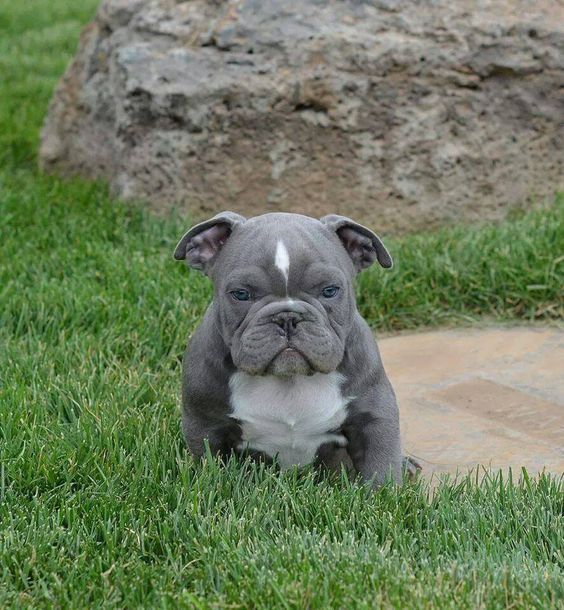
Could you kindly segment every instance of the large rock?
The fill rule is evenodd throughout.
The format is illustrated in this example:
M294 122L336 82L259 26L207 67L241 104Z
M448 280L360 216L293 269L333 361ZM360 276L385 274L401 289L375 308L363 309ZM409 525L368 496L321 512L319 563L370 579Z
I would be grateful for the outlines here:
M563 186L564 52L564 14L558 0L410 0L338 1L304 0L230 0L104 0L94 21L83 30L77 55L57 89L42 134L40 157L45 170L108 179L115 194L125 198L146 199L159 207L177 204L198 216L228 207L248 214L268 210L302 211L314 215L330 212L347 213L385 230L404 230L458 220L500 218L510 207L550 196Z

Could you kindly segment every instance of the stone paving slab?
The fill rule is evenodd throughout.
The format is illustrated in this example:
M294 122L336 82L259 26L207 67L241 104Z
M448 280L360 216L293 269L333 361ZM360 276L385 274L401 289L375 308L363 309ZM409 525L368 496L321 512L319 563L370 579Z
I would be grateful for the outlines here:
M524 467L532 474L545 470L558 474L564 473L564 331L559 329L511 328L445 330L380 339L379 343L385 367L397 394L400 407L404 450L420 461L425 476L444 473L463 473L479 465L507 471L510 466L516 474Z

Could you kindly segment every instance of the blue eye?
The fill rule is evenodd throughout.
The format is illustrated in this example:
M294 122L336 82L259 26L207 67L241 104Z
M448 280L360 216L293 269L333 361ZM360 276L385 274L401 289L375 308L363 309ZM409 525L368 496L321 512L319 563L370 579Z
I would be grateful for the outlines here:
M326 298L332 298L336 296L340 289L338 286L330 285L332 286L325 287L322 291L322 295Z
M231 291L230 293L235 300L240 301L246 301L250 300L251 296L250 292L248 290L244 289L239 289L237 290Z

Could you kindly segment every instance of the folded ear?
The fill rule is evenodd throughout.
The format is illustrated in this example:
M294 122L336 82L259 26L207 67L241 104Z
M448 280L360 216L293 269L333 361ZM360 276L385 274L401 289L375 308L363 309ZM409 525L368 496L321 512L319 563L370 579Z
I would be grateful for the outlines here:
M242 216L233 212L225 211L208 220L194 226L182 237L175 249L174 256L175 260L186 260L187 265L206 273L208 269L236 226L244 223L246 219Z
M326 225L337 234L352 260L357 272L369 267L376 259L383 268L391 268L393 264L391 256L378 236L371 230L357 223L346 217L337 215L328 215L319 220Z

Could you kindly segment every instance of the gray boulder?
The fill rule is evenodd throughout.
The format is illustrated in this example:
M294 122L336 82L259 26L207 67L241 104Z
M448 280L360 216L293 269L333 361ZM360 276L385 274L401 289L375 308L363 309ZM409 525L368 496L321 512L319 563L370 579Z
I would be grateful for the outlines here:
M512 207L546 199L563 187L564 137L564 15L560 1L492 0L353 0L229 0L104 0L94 20L83 31L77 53L54 94L41 136L40 163L47 172L107 179L115 195L149 201L156 208L180 207L197 218L227 207L248 214L274 210L299 211L315 216L331 212L351 215L381 230L403 231L461 220L499 219Z

